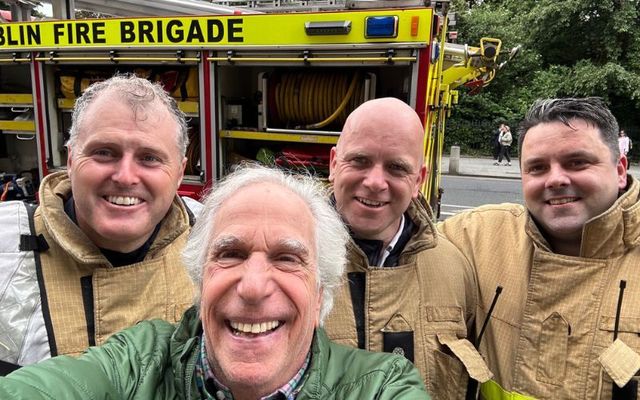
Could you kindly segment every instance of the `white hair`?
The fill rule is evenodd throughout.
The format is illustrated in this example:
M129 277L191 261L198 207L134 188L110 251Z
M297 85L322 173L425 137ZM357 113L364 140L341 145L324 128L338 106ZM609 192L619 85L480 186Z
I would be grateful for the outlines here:
M243 164L215 185L204 201L204 206L192 230L187 244L183 252L183 258L189 274L197 289L195 303L199 307L202 290L203 269L207 262L216 213L220 210L223 203L241 189L252 185L266 182L278 185L293 192L303 200L312 214L314 221L317 263L318 289L322 289L322 301L319 319L321 324L332 309L334 292L340 286L346 263L346 246L349 236L348 232L339 215L329 201L327 188L320 182L307 175L296 175L276 169L264 167L256 164Z

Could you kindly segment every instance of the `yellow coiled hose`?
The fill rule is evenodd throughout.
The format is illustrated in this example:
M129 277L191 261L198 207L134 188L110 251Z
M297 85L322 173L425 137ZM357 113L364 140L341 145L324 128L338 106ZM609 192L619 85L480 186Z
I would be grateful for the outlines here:
M275 88L275 104L277 108L276 112L281 122L287 126L302 129L315 129L322 128L334 122L341 127L349 113L364 101L364 82L359 71L351 72L329 72L306 71L302 72L292 72L282 74Z

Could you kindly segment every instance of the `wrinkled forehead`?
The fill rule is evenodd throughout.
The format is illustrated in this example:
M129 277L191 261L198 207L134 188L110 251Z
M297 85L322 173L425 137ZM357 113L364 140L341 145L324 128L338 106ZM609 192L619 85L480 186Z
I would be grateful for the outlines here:
M223 200L214 218L214 228L219 234L223 233L225 226L245 225L255 230L264 229L276 231L283 235L288 235L292 238L298 238L314 242L315 232L315 218L307 202L299 195L287 187L271 182L253 182L236 190Z

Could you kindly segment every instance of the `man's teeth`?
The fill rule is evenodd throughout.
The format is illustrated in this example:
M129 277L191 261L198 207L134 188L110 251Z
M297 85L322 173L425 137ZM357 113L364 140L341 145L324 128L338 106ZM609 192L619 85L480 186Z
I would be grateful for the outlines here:
M239 332L246 333L250 333L257 334L266 332L272 330L276 328L280 325L279 321L273 321L257 323L242 323L230 321L230 326L235 330Z
M111 203L119 205L136 205L140 203L141 201L140 199L136 197L120 196L107 196L107 200Z
M552 205L559 205L569 203L577 200L577 198L573 197L570 198L552 199L551 198L548 202Z
M383 202L374 201L362 198L357 198L359 199L357 200L366 205L376 207L382 206L385 203Z

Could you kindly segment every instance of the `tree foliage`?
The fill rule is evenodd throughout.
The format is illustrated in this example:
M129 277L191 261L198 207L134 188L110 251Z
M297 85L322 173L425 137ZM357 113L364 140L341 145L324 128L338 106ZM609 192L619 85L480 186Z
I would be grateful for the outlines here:
M462 145L464 149L489 152L492 132L500 121L504 121L513 126L517 124L533 101L542 97L595 96L603 97L618 119L620 125L640 145L640 56L640 4L638 0L479 0L467 1L454 0L451 6L457 17L458 42L478 47L481 37L494 37L503 40L503 50L522 44L521 53L505 67L483 92L475 96L463 95L459 105L447 124L447 146L456 143Z

